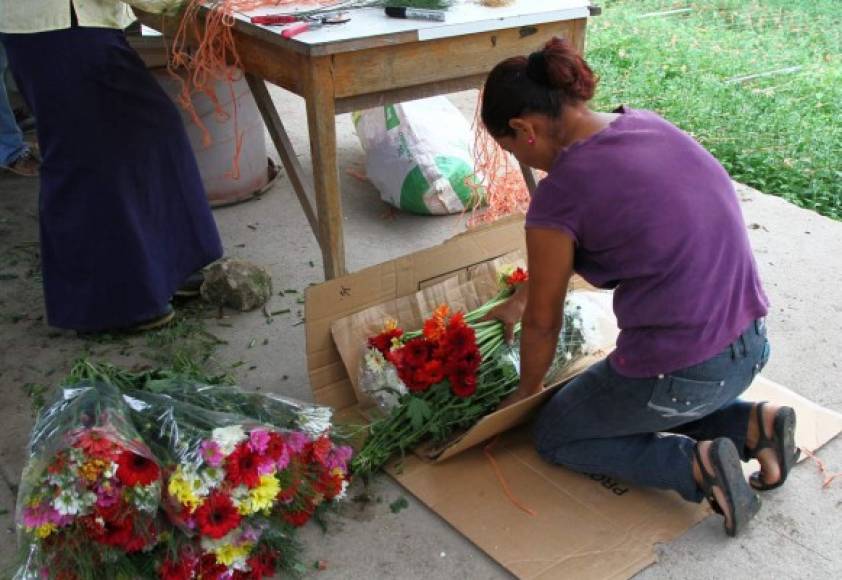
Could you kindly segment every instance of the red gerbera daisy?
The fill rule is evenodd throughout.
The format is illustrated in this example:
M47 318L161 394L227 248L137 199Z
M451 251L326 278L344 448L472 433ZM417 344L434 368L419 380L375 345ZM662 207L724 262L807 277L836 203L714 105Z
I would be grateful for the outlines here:
M480 367L482 359L481 354L478 348L475 348L467 351L457 365L458 368L471 372L475 372Z
M325 496L326 499L330 501L336 497L342 490L342 477L334 476L327 472L323 472L313 486L315 491Z
M528 280L528 272L519 267L509 275L505 277L505 283L511 287L526 281Z
M135 531L135 523L130 516L123 515L114 519L105 519L103 524L98 533L94 538L98 542L105 545L121 549L127 553L131 553L140 551L155 540L155 530L150 522L149 530L144 534L137 534Z
M260 580L265 577L270 577L275 573L277 565L277 557L269 550L263 550L258 554L249 558L247 563L251 571L252 577L256 580Z
M266 451L266 455L267 455L276 461L283 455L286 445L282 437L279 433L273 431L269 433L269 439Z
M324 465L332 448L332 444L328 436L321 436L310 444L310 456L318 462L319 464Z
M451 390L456 397L467 398L474 394L476 390L476 378L474 374L462 371L458 371L450 375Z
M160 475L160 470L157 464L152 460L148 458L130 451L123 451L117 458L118 467L117 471L117 475L122 482L128 486L143 485L149 485L158 479Z
M413 393L420 393L426 391L431 387L432 383L429 382L428 377L424 374L423 370L415 372L410 367L402 367L398 369L399 378L406 386L409 391Z
M283 518L286 522L295 527L300 527L306 524L312 516L312 510L297 510L283 513Z
M228 571L227 567L218 563L215 555L211 553L203 555L198 566L199 570L198 577L204 580L219 580L227 575Z
M238 511L229 497L215 490L195 512L195 518L201 533L213 539L220 539L239 525L241 518Z
M195 577L198 564L198 560L191 550L182 550L177 556L175 561L171 560L169 557L165 559L160 568L159 573L161 580L191 580Z
M415 369L422 367L429 360L431 353L431 343L424 338L419 337L409 340L402 348L403 362Z
M394 339L398 339L402 336L403 332L400 328L393 328L385 331L374 337L371 337L368 341L369 348L375 348L381 352L384 356L388 354L391 349L391 346Z
M440 383L444 378L444 367L440 360L431 360L425 364L422 370L426 380L430 385Z
M230 454L225 464L226 472L226 479L235 486L240 485L245 485L252 489L259 484L259 474L258 469L261 463L259 456L250 449L247 442L242 442L236 447L234 452Z
M462 358L470 351L476 349L476 340L474 330L463 323L455 325L449 326L444 338L443 342L449 356L453 357Z

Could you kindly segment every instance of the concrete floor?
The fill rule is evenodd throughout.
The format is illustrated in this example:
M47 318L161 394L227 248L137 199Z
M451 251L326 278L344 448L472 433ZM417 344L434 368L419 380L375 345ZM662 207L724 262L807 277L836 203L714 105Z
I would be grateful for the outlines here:
M842 411L842 371L838 358L842 311L839 288L842 284L842 225L766 195L741 187L742 205L762 276L774 307L768 319L773 352L766 376L831 409ZM76 356L95 355L129 363L135 360L103 345L50 329L44 323L37 259L37 182L0 174L0 275L0 337L0 401L4 426L0 441L0 528L9 534L0 544L0 562L8 562L12 554L14 492L25 457L25 445L31 425L29 403L21 386L27 383L51 383L64 374ZM837 537L842 531L842 480L825 490L813 464L798 466L786 488L766 495L762 511L749 531L736 541L725 538L718 518L709 518L675 542L658 547L659 563L638 575L647 580L681 578L842 578L842 554ZM431 512L410 497L408 508L394 515L388 505L404 493L385 476L373 484L371 504L349 503L332 519L327 534L312 525L304 530L307 564L323 560L327 569L310 574L320 578L394 578L428 580L442 578L504 578L507 573ZM320 253L288 181L283 176L264 198L215 212L228 255L252 260L272 270L276 289L303 289L322 280ZM365 161L347 114L338 119L339 160L345 210L345 230L349 269L356 270L438 243L464 228L459 217L427 218L398 214L391 217L372 186L347 175L348 167L361 167ZM268 326L261 312L232 315L223 326L212 320L208 328L228 342L218 350L217 363L246 362L232 371L243 386L310 400L304 353L305 332L295 311L303 308L292 299L275 296L269 309L291 306L293 312ZM303 102L277 89L272 92L305 166L310 166ZM834 471L842 469L842 441L834 440L820 454ZM467 115L472 114L476 93L461 93L451 98Z

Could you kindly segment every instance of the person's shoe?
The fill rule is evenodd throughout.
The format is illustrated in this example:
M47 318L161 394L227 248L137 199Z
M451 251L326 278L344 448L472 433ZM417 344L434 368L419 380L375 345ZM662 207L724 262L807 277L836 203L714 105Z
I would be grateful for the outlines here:
M175 318L175 312L172 305L168 304L165 310L162 314L128 327L96 331L77 331L77 336L82 337L87 337L106 334L122 335L123 334L134 334L161 328L169 324Z
M18 175L26 177L37 177L40 172L40 162L31 150L26 150L24 153L8 165L0 167L1 168Z
M701 477L698 483L713 510L724 517L724 526L727 536L734 537L746 528L748 523L757 513L761 504L759 496L753 491L744 478L740 458L736 448L731 440L726 438L718 438L708 443L702 452L702 442L697 443L694 449L695 462Z
M175 292L174 296L180 298L193 298L200 295L200 290L205 278L202 270L199 270L188 277L179 289Z
M754 447L746 449L749 457L759 459L764 450L768 450L764 459L769 459L769 455L773 456L775 460L773 471L777 472L777 478L769 483L762 470L750 475L749 483L755 490L762 491L773 490L784 484L792 467L796 464L800 456L800 450L795 443L796 414L793 408L786 406L782 406L773 411L766 412L768 402L758 402L753 411L753 418L757 425L758 435L758 441ZM766 428L771 421L771 429Z
M136 333L158 329L167 325L175 318L175 312L172 306L168 304L167 309L163 314L123 330L122 332L129 333Z

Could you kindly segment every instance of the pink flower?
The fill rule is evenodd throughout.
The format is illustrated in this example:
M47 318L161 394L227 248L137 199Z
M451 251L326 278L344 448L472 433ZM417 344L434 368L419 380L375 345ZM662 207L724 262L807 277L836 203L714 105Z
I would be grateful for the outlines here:
M288 435L286 442L287 446L295 453L297 454L301 452L306 444L310 442L309 436L304 433L298 431L294 431Z
M113 485L104 486L103 484L96 487L96 493L97 497L96 504L98 507L105 508L111 507L119 502L121 493L119 486Z
M326 468L330 471L338 467L344 472L347 472L347 465L352 456L353 452L352 448L349 446L340 446L333 449L329 455L326 462Z
M290 460L289 451L287 446L284 446L279 457L278 457L276 465L278 471L282 471L288 467Z
M63 516L47 503L42 503L35 506L25 508L23 515L24 525L28 528L36 528L46 524L54 524L60 526L67 525L73 518L70 516Z
M219 446L216 442L210 440L206 440L201 443L201 454L205 462L212 467L218 467L222 465L224 458Z
M267 431L263 429L256 429L251 431L249 438L249 446L252 451L258 454L263 454L266 452L269 442L269 435Z
M276 462L272 458L267 456L259 457L258 471L258 475L265 475L270 474L276 470Z
M256 543L260 538L262 534L261 529L250 526L245 526L240 537L238 542L240 545L248 543Z

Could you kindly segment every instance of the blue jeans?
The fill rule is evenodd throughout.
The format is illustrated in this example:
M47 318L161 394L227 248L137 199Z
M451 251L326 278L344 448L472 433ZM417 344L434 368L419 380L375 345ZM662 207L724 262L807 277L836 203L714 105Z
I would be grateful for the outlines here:
M538 452L546 461L588 474L607 476L638 485L675 490L688 501L699 502L704 498L692 475L693 448L697 442L725 436L733 441L744 461L748 459L745 444L752 404L736 398L745 391L769 359L769 346L763 319L752 323L740 336L721 353L702 363L666 375L641 379L625 377L617 373L606 360L594 365L559 391L541 410L534 428L534 438Z
M9 101L5 83L5 77L8 66L5 49L0 39L0 166L8 166L18 159L28 148L23 139L23 135L16 121Z

